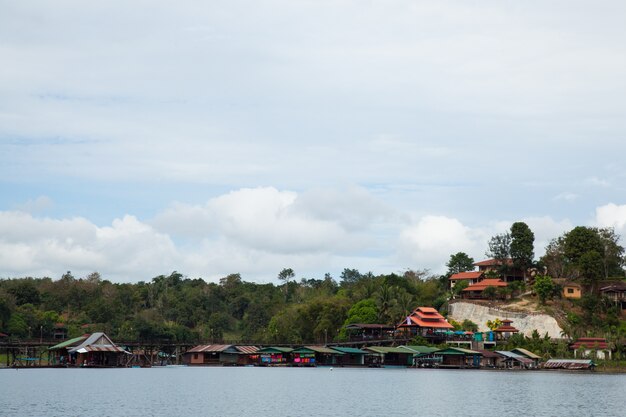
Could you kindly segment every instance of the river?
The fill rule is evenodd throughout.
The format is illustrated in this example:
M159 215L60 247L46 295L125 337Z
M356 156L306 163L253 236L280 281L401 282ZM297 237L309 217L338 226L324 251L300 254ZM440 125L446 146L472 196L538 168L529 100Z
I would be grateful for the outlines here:
M0 369L0 416L15 417L59 417L148 416L153 417L192 416L239 417L310 417L462 416L501 417L538 416L584 416L623 417L626 404L626 375L532 371L501 371L401 369L293 368L164 367L145 369Z

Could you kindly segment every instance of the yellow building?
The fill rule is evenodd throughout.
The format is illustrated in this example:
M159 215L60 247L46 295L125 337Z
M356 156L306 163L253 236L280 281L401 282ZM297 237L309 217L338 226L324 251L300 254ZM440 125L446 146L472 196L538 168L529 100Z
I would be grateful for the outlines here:
M563 296L564 298L575 299L580 299L582 295L582 289L580 285L576 283L565 283L562 285L563 289Z

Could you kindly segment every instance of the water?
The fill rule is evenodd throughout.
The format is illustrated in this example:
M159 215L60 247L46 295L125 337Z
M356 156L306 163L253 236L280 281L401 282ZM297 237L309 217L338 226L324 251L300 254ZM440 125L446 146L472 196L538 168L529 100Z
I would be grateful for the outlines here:
M56 417L148 416L285 417L330 416L334 417L451 416L509 417L530 416L618 416L623 417L626 404L626 375L592 374L586 373L477 371L467 370L300 368L203 368L168 367L147 369L0 369L0 416Z

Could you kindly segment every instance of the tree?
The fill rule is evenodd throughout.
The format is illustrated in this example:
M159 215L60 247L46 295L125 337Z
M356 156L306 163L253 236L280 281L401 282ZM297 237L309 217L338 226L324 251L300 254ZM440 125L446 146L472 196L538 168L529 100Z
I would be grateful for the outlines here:
M535 282L533 288L535 292L539 298L541 304L545 305L546 301L552 294L554 286L553 282L551 277L547 275L537 275L535 278Z
M498 294L497 289L495 286L488 286L482 291L483 296L491 300L494 300Z
M606 228L594 229L600 237L604 250L603 262L604 278L607 279L610 277L624 277L625 273L624 267L626 260L624 256L625 251L623 247L619 244L620 236L616 234L613 227Z
M278 275L278 279L282 282L286 284L290 280L295 277L295 274L292 268L284 268Z
M511 235L508 233L504 233L493 236L488 243L489 249L486 253L486 257L487 256L501 262L500 263L501 265L505 265L507 260L511 258Z
M534 234L525 222L515 222L511 227L510 255L513 261L513 266L522 270L525 278L526 275L526 270L532 265L534 258Z
M470 271L474 269L474 259L470 257L464 252L458 252L458 253L451 255L449 260L446 265L448 268L447 275L449 276L453 274L461 272Z
M354 284L358 282L361 278L362 277L360 273L357 269L354 269L344 268L340 276L341 283L344 284Z

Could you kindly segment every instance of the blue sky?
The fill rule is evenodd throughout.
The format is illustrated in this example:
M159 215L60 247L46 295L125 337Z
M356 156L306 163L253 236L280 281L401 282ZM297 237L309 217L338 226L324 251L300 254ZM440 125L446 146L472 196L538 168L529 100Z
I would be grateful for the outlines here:
M344 267L379 273L427 268L442 273L449 255L463 250L478 260L483 257L489 237L507 229L513 221L527 221L537 236L536 252L540 255L547 241L576 225L612 226L623 235L626 230L626 169L623 162L626 149L626 30L622 21L626 7L622 2L404 1L236 1L224 2L111 1L96 5L77 1L1 2L0 31L0 277L59 275L68 270L81 277L95 270L111 281L136 281L177 270L189 276L212 280L237 271L247 280L272 281L283 267L292 267L299 277L337 276Z

